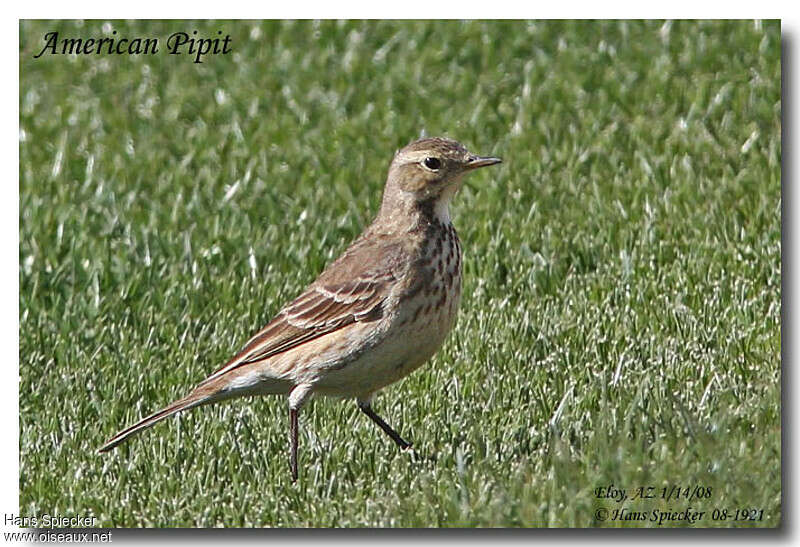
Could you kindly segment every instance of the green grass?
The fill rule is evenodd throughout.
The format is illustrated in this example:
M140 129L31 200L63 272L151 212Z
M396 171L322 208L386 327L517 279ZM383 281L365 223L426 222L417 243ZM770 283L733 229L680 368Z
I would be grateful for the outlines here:
M780 437L781 177L780 25L775 22L115 22L119 36L165 38L175 30L231 33L233 53L194 64L187 56L47 56L34 60L49 29L71 37L100 37L104 22L37 22L20 25L20 514L95 515L100 526L657 526L595 519L596 509L708 511L701 526L778 526L781 521ZM401 452L349 401L315 399L301 414L301 481L288 480L286 402L276 397L242 401L194 411L160 425L107 456L95 449L115 431L186 392L226 359L354 238L375 213L391 154L422 133L455 137L478 153L502 156L503 165L475 174L455 201L454 216L465 250L464 298L457 328L429 365L379 395L375 409L415 443L421 462ZM594 489L611 484L627 488L702 485L712 492L702 500L595 500ZM711 521L713 509L763 508L763 521L751 523Z

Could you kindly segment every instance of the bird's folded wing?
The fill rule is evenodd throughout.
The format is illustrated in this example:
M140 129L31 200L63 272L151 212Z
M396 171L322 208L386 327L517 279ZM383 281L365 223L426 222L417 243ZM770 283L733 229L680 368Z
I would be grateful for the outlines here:
M262 361L359 321L372 321L382 317L384 302L396 280L393 265L396 252L370 254L373 260L378 258L377 263L360 263L361 274L353 277L346 275L337 275L333 269L354 274L352 267L362 253L351 250L324 272L316 282L286 307L268 324L251 338L237 355L207 379L208 381L248 364Z

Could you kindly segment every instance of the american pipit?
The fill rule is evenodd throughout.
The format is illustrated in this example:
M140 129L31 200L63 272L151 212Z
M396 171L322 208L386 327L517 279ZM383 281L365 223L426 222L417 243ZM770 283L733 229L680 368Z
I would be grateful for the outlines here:
M390 166L380 211L365 232L298 297L282 309L275 318L249 340L237 355L195 387L190 394L118 433L99 449L107 452L140 431L180 411L240 396L272 394L288 394L290 430L290 464L293 481L297 479L298 411L312 394L355 398L360 409L402 448L411 446L373 410L370 403L375 392L415 371L437 351L455 322L461 294L461 246L449 214L449 202L460 187L463 176L474 169L499 163L500 158L472 156L459 142L444 138L425 138L412 143L397 152Z

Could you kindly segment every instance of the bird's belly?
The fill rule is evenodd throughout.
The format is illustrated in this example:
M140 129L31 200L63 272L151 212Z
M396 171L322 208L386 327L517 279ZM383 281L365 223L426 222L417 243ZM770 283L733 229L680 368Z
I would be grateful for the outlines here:
M314 390L323 395L346 396L365 396L403 378L418 368L434 355L441 346L455 322L460 300L460 276L454 275L449 287L446 282L434 284L400 306L381 340L368 351L338 368L330 369L319 375Z
M403 290L395 295L397 300L386 304L387 315L373 323L355 323L353 332L354 337L362 340L371 337L371 343L360 345L358 350L339 362L325 365L319 369L313 381L315 392L325 395L364 397L406 376L424 364L441 346L455 322L460 301L461 285L461 248L453 225L436 224L432 229L419 257L407 275Z

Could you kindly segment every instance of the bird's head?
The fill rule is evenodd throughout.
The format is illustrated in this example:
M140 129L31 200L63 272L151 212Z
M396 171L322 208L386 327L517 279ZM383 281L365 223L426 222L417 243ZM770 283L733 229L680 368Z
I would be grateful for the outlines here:
M421 139L411 143L396 153L390 166L381 211L383 215L407 214L408 210L424 206L433 208L437 217L447 217L439 219L449 221L449 201L459 188L465 174L475 169L500 163L501 159L494 157L483 157L472 154L462 145L455 140L439 137Z

